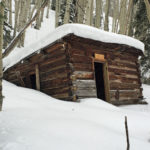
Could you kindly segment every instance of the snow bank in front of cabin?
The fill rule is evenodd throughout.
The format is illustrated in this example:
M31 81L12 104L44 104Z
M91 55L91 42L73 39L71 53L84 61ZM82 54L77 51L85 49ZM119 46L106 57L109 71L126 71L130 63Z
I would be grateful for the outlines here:
M130 108L130 106L122 107L116 107L101 100L92 98L83 100L79 103L72 102L68 102L57 100L47 95L37 91L30 89L18 87L8 82L3 81L3 93L5 97L4 102L3 110L0 114L0 149L3 150L51 150L49 149L56 150L102 150L126 150L126 141L124 123L124 116L127 115L128 117L128 122L130 139L131 149L134 150L149 150L150 146L150 105L134 105L134 108ZM149 89L150 91L150 86L144 86L144 90L149 98L150 98ZM149 101L150 103L150 99L146 99Z
M35 44L34 42L25 47L14 51L7 57L3 60L5 70L10 67L12 66L24 58L38 50L39 50L61 38L69 34L73 34L79 36L79 37L88 38L93 40L100 41L108 43L115 43L128 45L144 51L144 44L141 42L133 38L126 36L104 31L93 27L81 24L66 24L57 28L53 31L49 33L44 37L41 36L38 40L37 38ZM30 41L32 41L32 38L35 42L35 39L30 33L31 37ZM42 32L42 28L39 32L38 30L37 33L38 35L40 31Z

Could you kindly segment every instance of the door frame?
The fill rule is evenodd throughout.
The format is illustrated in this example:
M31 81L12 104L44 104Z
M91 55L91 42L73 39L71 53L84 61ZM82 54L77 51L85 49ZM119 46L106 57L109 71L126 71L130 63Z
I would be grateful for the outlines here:
M105 100L106 102L110 102L110 86L109 82L108 67L108 63L106 59L102 60L96 59L98 58L93 58L93 63L92 61L94 74L94 79L96 82L95 73L95 65L94 67L95 63L94 65L95 62L103 64L103 72L104 86L105 96Z

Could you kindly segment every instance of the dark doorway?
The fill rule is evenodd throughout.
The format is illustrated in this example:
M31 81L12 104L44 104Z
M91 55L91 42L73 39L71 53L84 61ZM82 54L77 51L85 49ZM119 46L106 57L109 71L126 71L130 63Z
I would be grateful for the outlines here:
M104 64L100 63L95 62L94 64L95 70L95 77L96 83L97 93L97 97L103 100L105 100L105 93L104 82L103 69L103 65Z
M36 89L36 75L35 74L31 74L30 77L31 88L34 89Z

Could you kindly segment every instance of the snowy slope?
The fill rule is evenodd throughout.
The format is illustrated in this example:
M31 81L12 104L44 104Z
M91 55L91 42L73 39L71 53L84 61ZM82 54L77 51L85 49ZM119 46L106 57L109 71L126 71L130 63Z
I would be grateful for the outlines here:
M130 136L131 148L133 150L150 150L150 105L138 105L122 107L116 107L110 104L104 102L98 99L89 99L83 100L79 103L62 101L54 99L44 94L34 90L18 87L10 83L3 81L3 92L5 97L3 110L0 114L0 149L3 150L51 150L49 149L56 150L102 150L122 150L126 149L126 142L124 124L124 116L127 115L128 117L129 132ZM150 93L149 95L150 86L144 86L144 93L150 103Z

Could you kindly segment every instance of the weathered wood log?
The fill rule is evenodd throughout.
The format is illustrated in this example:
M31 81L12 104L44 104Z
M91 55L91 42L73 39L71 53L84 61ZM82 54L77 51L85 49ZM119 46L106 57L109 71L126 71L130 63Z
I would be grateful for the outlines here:
M37 64L36 63L35 68L36 82L36 89L40 91L40 78L39 69L39 65Z
M94 76L93 72L81 71L74 71L73 74L75 75L77 79L86 80L94 80Z
M140 88L140 84L124 83L120 83L112 82L110 84L110 89L113 90L119 89L120 90L128 90L139 89Z
M75 80L77 81L73 81L73 84L77 86L77 88L82 88L80 87L84 88L88 88L86 87L90 88L88 87L92 88L96 88L95 80Z

